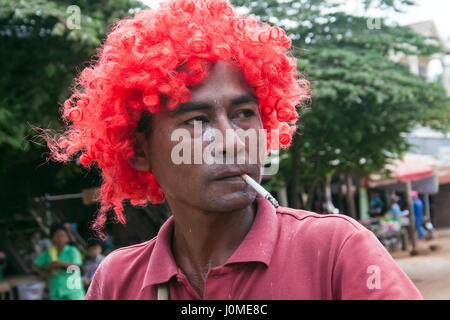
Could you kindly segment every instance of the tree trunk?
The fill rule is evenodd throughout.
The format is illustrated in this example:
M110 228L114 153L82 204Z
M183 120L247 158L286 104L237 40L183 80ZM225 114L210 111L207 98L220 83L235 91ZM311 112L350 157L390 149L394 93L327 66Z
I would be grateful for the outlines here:
M335 208L336 209L332 202L331 183L331 179L332 181L333 174L327 174L326 178L325 189L325 206L328 213L334 213Z
M416 235L415 220L413 203L412 198L412 192L411 181L406 181L405 185L406 193L406 199L408 207L409 212L409 216L410 234L412 246L412 251L409 253L412 255L417 255L418 253L417 248Z
M302 183L299 183L300 199L300 204L301 208L305 209L306 208L306 204L308 199L308 196L306 192L305 191L304 187Z
M386 205L384 209L383 208L384 212L386 212L391 208L392 204L391 195L392 193L390 189L388 188L387 187L384 191L384 195L386 200Z
M346 181L347 191L346 196L347 194L347 200L349 211L348 213L350 217L356 219L356 211L354 198L353 187L352 189L353 184L351 174L347 173L346 176Z
M290 206L288 204L288 200L286 184L284 180L283 180L281 184L280 188L278 192L278 199L280 206L286 207Z
M341 174L339 174L339 191L338 196L339 200L338 205L341 211L344 211L346 198L345 197L342 193L341 185L345 184L345 175Z
M306 210L311 211L312 209L312 203L317 186L319 179L315 179L312 184L307 194L307 201L305 207Z

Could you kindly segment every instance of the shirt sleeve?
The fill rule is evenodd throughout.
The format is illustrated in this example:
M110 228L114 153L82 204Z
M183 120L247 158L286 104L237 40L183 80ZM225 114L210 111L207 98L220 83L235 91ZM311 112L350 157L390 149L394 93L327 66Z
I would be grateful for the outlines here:
M46 250L39 256L34 260L34 264L42 268L46 266L46 265L50 263L50 259L49 255L48 250Z
M399 205L395 203L396 204L393 204L391 208L392 212L392 216L395 217L397 217L401 215L401 211Z
M387 251L371 231L364 229L356 232L345 239L338 254L333 273L333 295L335 299L352 300L421 300L424 298L412 282Z

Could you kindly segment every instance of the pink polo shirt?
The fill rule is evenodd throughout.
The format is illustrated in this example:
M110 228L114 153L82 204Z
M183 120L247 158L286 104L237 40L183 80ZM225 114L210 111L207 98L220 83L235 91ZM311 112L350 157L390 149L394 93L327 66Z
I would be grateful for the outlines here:
M211 268L204 283L204 299L242 299L247 300L268 299L423 299L419 291L373 234L359 223L349 217L342 215L321 215L306 211L280 207L275 210L267 200L258 195L257 201L258 209L252 226L241 244L227 261L222 265ZM171 249L171 238L174 226L173 215L164 224L155 238L143 243L118 249L108 255L98 267L85 299L157 299L157 284L169 282L169 299L200 299L182 271L176 264Z

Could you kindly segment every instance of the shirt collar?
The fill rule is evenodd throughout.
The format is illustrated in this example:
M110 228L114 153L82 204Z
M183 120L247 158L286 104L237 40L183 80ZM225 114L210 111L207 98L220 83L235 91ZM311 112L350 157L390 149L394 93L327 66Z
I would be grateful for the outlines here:
M278 238L278 231L276 213L275 209L270 202L258 194L256 198L257 204L257 212L251 228L238 248L224 264L251 262L261 262L268 266ZM142 289L148 286L166 282L173 276L177 274L178 270L171 248L172 235L174 226L174 219L172 215L163 225L158 233L156 240L143 281Z

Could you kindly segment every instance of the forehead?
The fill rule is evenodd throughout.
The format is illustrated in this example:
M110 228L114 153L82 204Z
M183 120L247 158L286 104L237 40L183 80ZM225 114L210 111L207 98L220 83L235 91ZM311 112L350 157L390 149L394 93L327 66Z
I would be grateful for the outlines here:
M201 84L190 89L191 93L191 102L206 100L212 100L222 98L230 97L237 94L241 94L247 92L252 92L253 88L249 85L240 69L235 65L219 60L211 65L209 74Z
M58 236L67 235L66 231L62 229L59 229L54 232L54 236Z
M239 67L231 63L220 60L209 65L209 71L202 83L194 87L189 87L190 95L190 100L186 103L189 105L207 105L214 109L216 109L227 106L232 100L250 93L254 95L255 90L246 80L243 73ZM161 99L163 107L161 111L151 115L152 126L154 127L170 119L176 119L178 115L178 111L185 108L187 104L179 104L173 111L167 108L168 97L163 95ZM183 66L180 70L185 71Z

